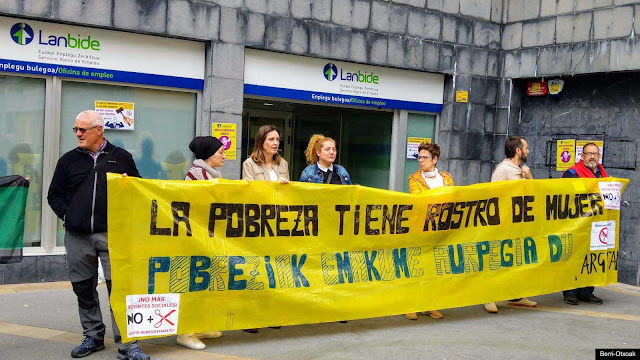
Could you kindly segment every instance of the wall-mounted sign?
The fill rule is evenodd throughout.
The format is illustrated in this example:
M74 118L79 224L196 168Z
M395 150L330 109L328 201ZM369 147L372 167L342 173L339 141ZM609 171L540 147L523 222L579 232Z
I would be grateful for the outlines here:
M236 123L212 123L212 136L218 138L222 143L224 147L224 152L227 160L236 160L236 149L237 145L236 138Z
M527 87L527 95L532 96L542 96L547 94L548 92L547 83L543 81L537 81L533 82L528 82Z
M0 72L24 73L152 85L202 90L204 86L204 73L205 47L204 43L99 29L4 17L0 16Z
M575 139L566 139L562 140L557 140L557 150L556 171L565 171L575 164L575 155L576 151L575 146Z
M127 102L107 101L95 101L95 111L101 114L104 120L104 129L125 130L134 130L134 103Z
M467 103L468 101L468 91L464 91L460 90L458 91L456 91L456 100L454 101L458 102Z
M599 163L602 164L602 158L604 153L603 150L604 150L603 145L603 141L599 140L577 140L576 145L576 156L575 163L576 163L581 160L583 149L584 146L589 143L593 143L598 146L600 155Z
M549 93L552 95L556 95L560 93L563 89L564 83L564 81L560 79L552 79L554 80L549 80L548 85L549 89Z
M414 159L416 159L418 155L419 151L418 151L420 144L424 142L429 143L431 143L431 138L413 137L408 137L407 144L407 158Z
M395 69L322 59L255 50L245 49L244 94L251 95L346 105L393 109L400 109L440 113L442 109L444 85L444 75Z

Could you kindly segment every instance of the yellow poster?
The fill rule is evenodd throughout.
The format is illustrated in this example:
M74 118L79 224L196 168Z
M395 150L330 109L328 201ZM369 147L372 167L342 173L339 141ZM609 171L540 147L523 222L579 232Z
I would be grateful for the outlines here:
M576 163L581 160L583 149L584 146L589 143L593 143L598 146L600 155L599 163L602 164L602 160L604 152L603 153L604 147L603 149L604 142L600 140L577 140L576 145L576 157L575 161Z
M468 91L465 91L460 90L456 91L456 102L460 102L467 103L468 101Z
M232 160L236 160L236 149L238 146L236 139L236 123L212 123L212 136L218 138L222 143L224 147L224 152L226 156L226 159Z
M443 309L543 294L592 285L600 286L617 282L618 241L620 212L604 206L599 184L618 185L621 192L629 180L613 178L595 179L554 179L489 183L434 189L422 196L358 186L230 180L217 179L213 182L151 180L108 175L108 232L112 271L111 304L124 341L140 338L219 330L228 330L370 318L434 309Z
M557 154L556 167L556 171L565 171L575 164L575 151L576 153L575 140L573 139L565 139L563 140L557 140L557 148L556 152Z
M135 116L134 109L134 103L130 102L108 101L95 100L95 111L102 115L104 122L104 129L121 130L134 130L134 120Z
M407 142L407 158L416 159L418 155L419 149L420 144L424 142L431 143L431 138L415 137L408 137Z

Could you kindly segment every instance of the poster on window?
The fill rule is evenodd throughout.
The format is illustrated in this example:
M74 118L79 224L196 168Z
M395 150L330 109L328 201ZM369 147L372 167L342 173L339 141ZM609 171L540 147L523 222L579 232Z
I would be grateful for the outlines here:
M413 137L408 137L407 142L407 158L414 159L418 158L417 157L419 152L419 148L420 144L424 142L429 143L431 142L431 138Z
M224 147L224 152L226 159L231 160L236 160L236 124L232 123L212 123L212 136L216 137L221 141Z
M104 129L121 130L134 130L134 103L130 102L106 101L101 101L95 100L95 111L101 114L104 120Z
M583 148L586 144L591 143L595 144L599 149L600 156L599 163L602 164L602 159L604 147L604 142L601 140L577 140L576 143L576 156L575 163L576 163L581 160L582 152L583 152Z
M556 171L565 171L575 164L575 154L576 152L575 139L566 139L562 140L557 140L557 152L556 167Z

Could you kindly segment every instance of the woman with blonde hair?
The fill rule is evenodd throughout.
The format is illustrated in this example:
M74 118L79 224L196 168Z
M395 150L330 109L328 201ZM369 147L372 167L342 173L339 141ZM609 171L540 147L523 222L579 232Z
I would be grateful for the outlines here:
M262 125L259 129L256 135L253 152L243 163L242 179L253 180L276 181L285 184L289 183L289 171L287 161L280 155L278 151L280 140L280 134L275 126L271 125Z
M307 149L305 151L305 155L308 165L301 174L300 179L301 182L323 183L327 184L346 185L352 184L351 179L345 168L338 164L334 164L337 154L336 143L332 138L326 137L321 134L314 134L310 139Z
M419 145L419 152L417 157L420 168L417 172L410 175L408 181L410 194L419 194L441 186L454 186L453 180L450 174L446 172L438 170L436 166L440 155L440 148L437 144L424 142ZM423 312L435 319L442 319L443 315L437 310ZM405 313L405 317L410 320L417 320L417 313Z

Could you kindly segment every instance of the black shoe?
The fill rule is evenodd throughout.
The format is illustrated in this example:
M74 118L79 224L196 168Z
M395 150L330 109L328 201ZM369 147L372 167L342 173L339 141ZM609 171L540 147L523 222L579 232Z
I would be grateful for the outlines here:
M568 296L564 297L564 302L570 305L578 305L578 299L575 297L571 296Z
M137 346L124 352L118 349L118 353L117 358L121 360L150 360L150 356L142 352L140 348Z
M73 349L71 353L71 357L76 358L81 358L90 355L91 353L105 349L104 342L88 336L85 336L85 338L82 343L82 344Z
M603 304L603 300L600 298L599 298L592 294L590 294L586 296L581 296L580 295L579 300L593 304L599 305Z
M250 329L243 329L244 332L252 333L253 334L258 333L258 330L260 329L254 328Z

